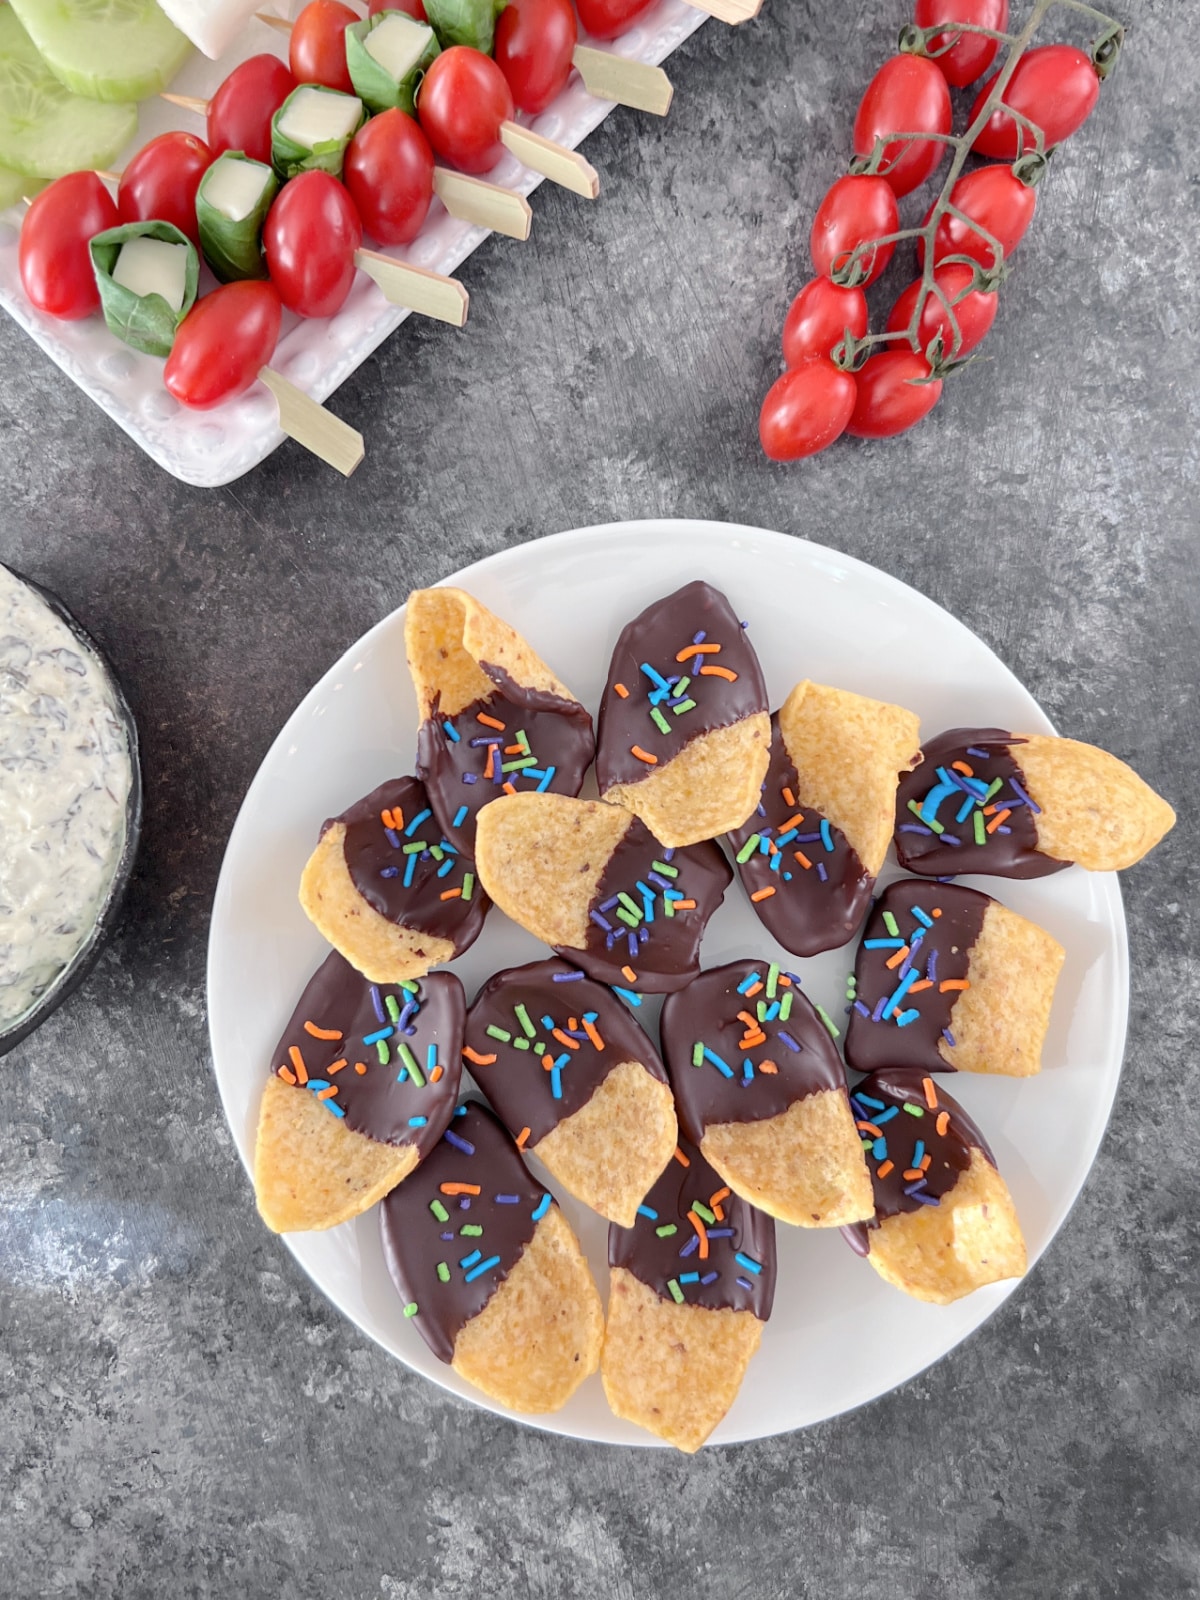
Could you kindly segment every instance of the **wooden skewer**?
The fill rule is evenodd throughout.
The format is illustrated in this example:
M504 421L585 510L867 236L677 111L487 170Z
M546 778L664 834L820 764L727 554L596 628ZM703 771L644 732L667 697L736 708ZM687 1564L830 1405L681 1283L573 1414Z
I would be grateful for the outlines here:
M599 192L599 176L595 169L576 151L569 150L511 121L506 121L500 126L499 137L504 146L524 164L551 181L588 199L596 199Z
M467 320L469 296L464 286L454 278L418 267L373 250L359 249L354 256L355 264L375 281L391 303L458 327L463 326Z
M673 99L673 86L663 68L627 59L607 51L580 45L574 49L573 61L587 91L595 97L656 115L666 116Z
M207 116L209 105L208 101L192 97L175 94L163 91L159 96L162 100L203 117Z
M280 426L286 434L346 477L350 476L364 459L365 449L362 435L271 368L264 366L257 375L274 397L278 406Z
M761 10L762 0L686 0L687 4L731 25L737 25L755 18Z

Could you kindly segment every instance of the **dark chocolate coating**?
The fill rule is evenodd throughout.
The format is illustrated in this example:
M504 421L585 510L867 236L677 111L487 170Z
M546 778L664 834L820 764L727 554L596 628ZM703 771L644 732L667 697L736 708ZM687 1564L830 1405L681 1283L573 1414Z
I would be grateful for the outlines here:
M1035 817L1038 808L1026 791L1023 774L1011 748L1025 742L1002 729L955 729L947 731L923 746L923 761L901 778L898 790L895 847L903 869L930 877L977 874L1029 879L1051 875L1070 865L1038 851ZM985 797L970 793L974 781L995 792ZM975 816L982 811L984 844L978 843ZM986 830L1001 813L1008 813L990 832ZM955 762L970 768L969 774L955 771ZM928 826L931 818L943 831Z
M405 1304L418 1306L411 1318L430 1349L442 1362L451 1363L458 1332L481 1312L514 1267L536 1231L535 1212L554 1201L526 1169L510 1136L488 1108L470 1101L451 1120L443 1138L425 1162L385 1198L380 1208L383 1249L389 1273ZM479 1193L446 1192L445 1186L468 1185ZM468 1283L468 1276L498 1255L499 1260ZM439 1262L449 1270L445 1283L437 1276ZM434 1205L449 1214L446 1221L436 1216ZM463 1228L480 1229L479 1233L464 1233Z
M870 1231L888 1217L919 1210L949 1193L969 1164L972 1150L977 1147L994 1167L995 1158L979 1129L956 1101L930 1080L931 1095L927 1090L925 1073L912 1069L891 1069L870 1074L850 1092L852 1107L863 1141L873 1141L867 1153L876 1209L874 1221L843 1225L842 1234L859 1256L869 1254ZM904 1176L916 1170L925 1154L931 1159L922 1179ZM940 1113L949 1115L944 1134L936 1132ZM905 1104L915 1107L921 1115L903 1111Z
M593 982L563 960L551 959L508 969L493 976L477 996L467 1015L464 1047L485 1060L466 1058L466 1065L515 1139L528 1129L526 1147L531 1149L563 1120L585 1106L613 1068L626 1061L641 1062L652 1077L666 1083L666 1072L658 1052L627 1008L606 988ZM511 1034L510 1043L487 1033L489 1027ZM530 1033L515 1008L523 1006ZM596 1049L589 1027L602 1042L603 1049Z
M518 685L501 667L480 663L481 669L497 686L495 693L471 703L451 719L436 710L418 729L416 772L426 785L433 811L447 839L464 855L474 855L477 811L505 792L506 782L514 792L534 792L545 782L545 792L576 797L595 751L591 714L578 702ZM516 746L518 734L523 732L535 765L503 773L503 764L529 759L520 752L504 753L506 747ZM493 762L493 778L485 778L490 744L498 740L502 759ZM479 720L482 715L505 724L503 732ZM464 805L468 811L459 823L455 819ZM446 731L447 722L457 732L457 740ZM553 776L547 783L544 774L553 767Z
M633 818L603 870L589 908L587 942L583 950L559 945L558 951L600 982L644 993L662 993L681 988L700 972L699 948L708 921L719 906L734 875L720 849L710 841L670 850L664 848L637 817ZM668 903L695 901L694 907L665 914ZM627 967L637 975L633 981L623 969Z
M693 739L769 709L761 667L749 639L723 593L698 580L650 605L625 627L615 647L599 714L596 780L602 795L615 785L640 782L680 753ZM699 643L721 648L677 659L702 633ZM655 764L646 763L631 752L635 745L658 759ZM656 708L669 727L665 734L652 715ZM719 674L722 669L736 674L732 682ZM682 701L676 685L686 677ZM629 692L626 697L617 692L617 683ZM682 709L690 699L695 706Z
M674 1280L682 1295L682 1303L713 1309L749 1310L763 1323L771 1315L776 1277L775 1227L773 1219L733 1193L693 1144L684 1139L645 1198L633 1228L610 1224L608 1248L610 1266L624 1268L664 1300L675 1300L667 1284ZM699 1218L707 1238L704 1244L700 1229L688 1217L697 1201L716 1219L711 1222ZM734 1259L740 1253L759 1266L758 1272ZM660 1228L675 1230L661 1235Z
M690 1140L698 1144L709 1125L760 1121L782 1114L795 1102L826 1089L846 1089L844 1069L829 1030L799 988L799 980L761 961L741 960L707 971L664 1003L661 1020L663 1051L681 1125ZM731 1072L729 1077L708 1057L693 1065L698 1043L720 1059ZM776 1003L790 1014L765 1020ZM754 975L760 987L748 984L748 992L737 992ZM754 1031L739 1014L744 1012L755 1024ZM749 1060L754 1070L747 1079L744 1064ZM742 1042L765 1034L759 1043Z
M334 1116L342 1112L346 1128L392 1146L415 1145L423 1160L441 1137L453 1112L461 1077L461 1052L466 1005L462 982L452 973L435 973L409 985L373 985L335 951L328 956L308 983L273 1055L273 1072L298 1074L292 1050L298 1051L309 1082L295 1092L314 1092L333 1085L338 1092L324 1101ZM443 1069L436 1082L430 1081L429 1046L436 1048L436 1062ZM408 1069L401 1045L416 1059L421 1084ZM339 1035L326 1041L312 1033L313 1028ZM424 1117L424 1125L410 1126L410 1119Z
M855 964L856 994L845 1039L846 1061L856 1071L869 1072L893 1066L939 1072L956 1070L939 1052L939 1043L947 1031L953 1041L952 1012L964 983L969 984L970 953L980 934L988 907L994 903L988 896L960 885L905 878L890 885L880 898L866 926ZM887 914L894 918L899 934L893 935L884 921ZM906 948L908 953L890 970L886 964ZM930 927L916 914L923 911Z
M322 835L337 821L345 825L344 857L349 874L360 895L380 915L400 927L452 942L457 957L479 937L490 903L475 873L474 863L449 845L434 817L424 785L414 776L387 781L322 828ZM400 826L387 826L382 818L386 811ZM407 886L410 854L417 855ZM443 895L452 890L463 892L446 900ZM426 846L418 853L410 849L419 842Z
M770 895L751 903L762 924L786 950L805 957L841 946L852 937L867 911L874 881L841 831L832 824L822 827L826 819L815 807L797 805L798 774L782 738L777 713L773 715L770 762L758 808L742 827L726 836L735 858L753 838L761 841L747 860L736 864L748 897L769 889Z

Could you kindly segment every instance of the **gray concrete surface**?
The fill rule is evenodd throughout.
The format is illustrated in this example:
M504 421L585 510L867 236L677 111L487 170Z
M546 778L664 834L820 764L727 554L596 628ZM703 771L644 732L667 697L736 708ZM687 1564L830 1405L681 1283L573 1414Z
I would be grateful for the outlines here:
M166 479L10 325L0 326L0 553L68 598L115 658L142 724L148 782L146 841L123 928L85 989L0 1070L0 1593L10 1597L475 1600L476 1595L681 1600L833 1600L869 1594L916 1600L1168 1600L1200 1593L1197 1355L1197 839L1190 799L1200 785L1197 488L1196 66L1179 40L1192 6L1128 0L1129 52L1091 124L1057 159L986 352L919 432L889 446L844 445L798 470L773 469L758 454L753 427L788 295L802 282L808 220L845 147L855 100L904 18L900 4L767 0L761 20L735 33L710 24L672 61L677 103L665 124L617 113L587 147L605 180L596 206L542 192L530 246L494 241L465 266L473 317L466 333L408 323L335 399L368 438L368 461L348 486L290 446L228 491L195 492ZM242 794L282 720L338 653L409 590L498 547L608 518L666 514L726 517L808 534L881 565L948 606L1001 654L1067 732L1117 750L1177 802L1182 825L1152 860L1125 876L1134 990L1126 1071L1111 1128L1086 1191L1049 1255L997 1317L938 1367L871 1408L800 1435L684 1460L559 1442L456 1403L386 1358L327 1306L259 1223L223 1123L207 1059L203 962L209 907L224 843Z

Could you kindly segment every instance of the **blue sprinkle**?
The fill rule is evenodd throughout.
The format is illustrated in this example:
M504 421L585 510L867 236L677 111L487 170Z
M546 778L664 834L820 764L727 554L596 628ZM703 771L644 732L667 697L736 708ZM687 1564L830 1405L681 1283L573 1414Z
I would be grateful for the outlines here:
M547 791L556 773L556 768L550 765L544 772L542 779L537 785L536 792L543 793Z
M752 1060L748 1057L743 1059L743 1080L747 1083L753 1079L754 1075L754 1068Z
M732 1069L717 1055L705 1045L703 1049L703 1058L707 1060L720 1071L723 1076L730 1079L734 1077Z
M463 1282L471 1283L500 1263L500 1256L496 1255L482 1262L466 1275Z
M652 1221L658 1221L658 1213L654 1210L644 1204L638 1206L637 1211L638 1214L647 1218Z
M548 1192L544 1192L542 1198L537 1207L532 1214L532 1220L539 1221L546 1213L553 1202L553 1196Z
M462 1104L457 1107L455 1111L455 1116L465 1116L467 1113L467 1108L465 1104Z
M883 938L881 939L869 939L864 941L863 948L868 949L899 949L904 948L906 941L900 938Z
M475 1145L457 1135L448 1128L443 1137L446 1141L466 1155L470 1156L475 1154Z
M426 808L413 817L404 830L405 836L411 839L419 826L433 814L430 808Z
M455 828L459 828L469 814L469 809L467 805L463 803L455 814L452 826Z
M364 1046L370 1046L392 1037L395 1030L390 1026L362 1038Z
M480 1249L476 1249L465 1257L460 1259L460 1266L465 1269L469 1268L482 1259L482 1253Z
M408 1126L415 1128L422 1127L427 1125L427 1119L421 1115L408 1119Z
M900 1114L898 1107L893 1106L876 1115L872 1119L876 1126L881 1126Z
M408 1069L405 1067L401 1067L396 1079L396 1083L404 1083L409 1077Z
M933 919L919 907L914 906L912 909L912 915L927 929L932 928L933 924Z
M828 820L823 818L820 825L820 832L821 840L827 852L832 853L834 850L834 845L831 834L830 827Z
M680 1285L699 1282L700 1278L700 1274L695 1271L690 1271L679 1275L677 1280Z
M873 1144L872 1149L872 1155L875 1160L881 1162L887 1158L887 1147L885 1139L876 1139Z
M460 742L460 734L449 720L445 720L442 726L449 739L453 742Z
M613 992L634 1006L640 1006L642 1003L642 997L634 992L619 986L613 986Z
M913 1154L912 1165L915 1167L919 1167L925 1153L925 1145L923 1140L917 1140L915 1146Z
M737 1263L747 1270L756 1275L760 1274L762 1270L762 1264L742 1252L736 1252L734 1258Z
M437 874L437 878L444 878L448 873L452 871L456 864L455 858L449 855L439 868Z
M404 887L411 887L413 880L418 857L416 853L409 855L406 861L403 883Z
M757 971L747 976L737 987L737 993L744 994L757 983L761 981L761 976Z
M914 1007L897 1014L895 1019L899 1027L909 1026L920 1017L920 1011Z
M885 1107L885 1103L877 1100L860 1091L856 1091L855 1098L862 1104L874 1110L883 1110Z
M561 1071L561 1067L556 1064L551 1069L550 1075L551 1083L552 1095L555 1100L561 1100L562 1096Z
M909 989L918 979L918 972L913 968L902 980L885 1004L882 1015L885 1020L893 1014L906 995Z

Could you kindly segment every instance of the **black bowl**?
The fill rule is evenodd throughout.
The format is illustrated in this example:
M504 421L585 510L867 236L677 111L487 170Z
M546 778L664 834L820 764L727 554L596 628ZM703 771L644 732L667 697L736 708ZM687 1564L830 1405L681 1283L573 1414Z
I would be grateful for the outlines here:
M106 655L58 597L10 566L7 570L43 600L98 663L108 683L118 716L127 735L131 768L131 784L126 809L126 839L106 897L91 930L75 954L34 1007L8 1029L0 1030L0 1057L35 1030L78 987L94 965L106 938L116 925L135 862L141 834L143 791L137 725Z

